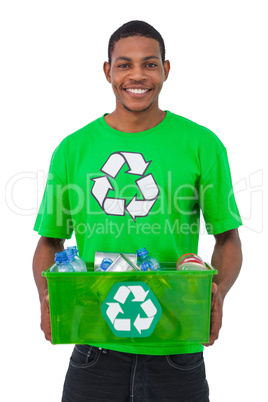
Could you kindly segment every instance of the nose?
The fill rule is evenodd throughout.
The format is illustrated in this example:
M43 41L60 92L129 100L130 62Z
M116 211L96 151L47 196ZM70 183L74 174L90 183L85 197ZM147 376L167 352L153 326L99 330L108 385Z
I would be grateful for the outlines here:
M129 79L131 79L135 81L141 81L146 79L147 77L146 73L143 67L139 65L134 65L136 66L133 66L129 74Z

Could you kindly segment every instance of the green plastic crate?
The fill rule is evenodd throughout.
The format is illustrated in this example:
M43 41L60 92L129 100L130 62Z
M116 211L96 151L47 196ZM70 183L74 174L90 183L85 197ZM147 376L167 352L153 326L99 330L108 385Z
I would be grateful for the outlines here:
M106 344L123 342L125 338L132 343L144 345L147 341L158 346L159 342L178 343L207 343L209 339L212 277L218 272L207 264L208 270L202 271L176 271L174 264L168 263L160 264L165 270L154 272L93 272L93 266L87 265L88 272L74 273L55 273L48 270L43 272L43 276L47 278L49 295L52 338L52 344Z

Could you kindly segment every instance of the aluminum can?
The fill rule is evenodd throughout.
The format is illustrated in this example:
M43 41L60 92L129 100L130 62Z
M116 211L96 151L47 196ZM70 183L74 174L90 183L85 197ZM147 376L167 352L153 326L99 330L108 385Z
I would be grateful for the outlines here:
M118 252L97 252L95 253L94 266L94 270L96 271L100 270L101 264L104 259L110 259L112 260L112 264L110 266L107 270L107 272L116 259L121 254ZM136 265L137 265L137 254L125 253L123 255ZM123 257L122 258L121 256L120 261L123 267L127 268L129 265L127 261L125 261Z
M207 269L203 260L197 255L193 253L188 253L183 255L178 259L178 260L176 264L176 269L179 270L200 270Z
M133 269L131 265L129 265L127 261L123 258L121 254L119 254L113 262L107 269L106 272L120 272L133 271Z

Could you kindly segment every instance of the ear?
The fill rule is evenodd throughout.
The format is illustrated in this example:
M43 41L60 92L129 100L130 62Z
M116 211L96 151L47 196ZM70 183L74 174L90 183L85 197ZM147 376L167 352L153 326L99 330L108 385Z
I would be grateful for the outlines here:
M103 68L104 72L105 75L108 82L111 83L111 78L110 73L111 67L109 63L108 62L104 62Z
M164 63L164 72L165 80L163 81L166 81L168 77L170 69L170 64L169 60L166 60Z

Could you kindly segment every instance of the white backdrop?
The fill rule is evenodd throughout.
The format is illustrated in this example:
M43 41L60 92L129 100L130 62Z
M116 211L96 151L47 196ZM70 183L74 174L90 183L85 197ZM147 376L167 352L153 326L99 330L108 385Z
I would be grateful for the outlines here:
M268 133L267 114L268 72L267 53L267 14L265 1L230 0L145 1L137 0L133 3L123 1L57 0L12 0L1 3L0 16L1 56L1 178L2 190L1 204L2 248L1 303L2 308L1 357L5 377L1 390L1 399L5 401L34 400L40 402L59 402L72 345L52 345L45 340L39 328L39 301L32 274L31 263L38 236L32 229L44 186L51 153L62 139L114 107L114 96L102 72L103 61L107 59L107 45L109 37L121 24L133 19L142 19L154 25L162 34L166 43L167 57L171 62L171 72L162 92L160 106L204 125L216 133L227 147L237 201L244 223L240 231L243 244L244 261L241 275L227 297L225 304L223 329L220 338L213 347L205 350L206 365L212 402L263 401L267 398L267 375L261 365L267 360L267 263L264 257L266 251L267 227L265 212L267 161L265 142ZM205 260L210 260L214 239L201 233L199 253Z

